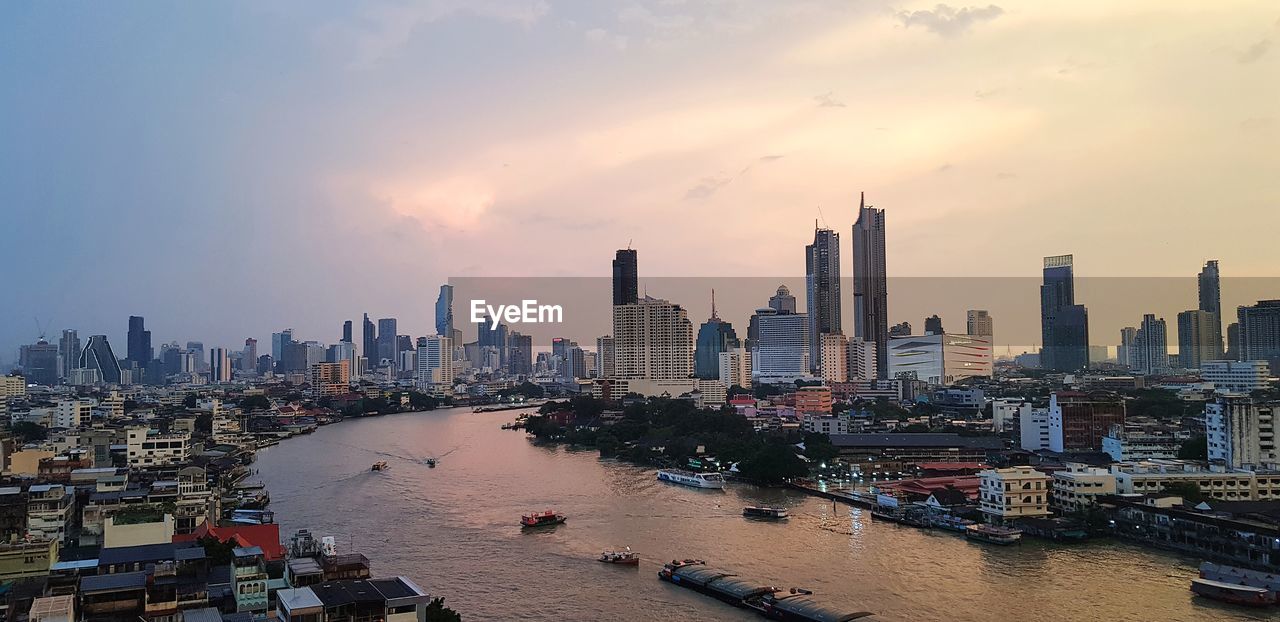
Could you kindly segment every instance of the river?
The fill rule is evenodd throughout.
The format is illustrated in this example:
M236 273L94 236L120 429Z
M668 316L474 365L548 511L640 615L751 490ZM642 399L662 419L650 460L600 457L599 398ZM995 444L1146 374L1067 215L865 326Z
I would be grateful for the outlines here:
M762 583L810 588L825 601L875 613L873 620L930 621L1052 620L1057 621L1169 621L1269 619L1265 615L1194 598L1188 588L1197 560L1111 541L1066 546L1032 540L1011 548L971 543L958 536L873 521L867 512L790 491L730 483L725 491L705 491L658 482L650 469L598 458L596 451L534 445L520 432L499 429L519 411L476 414L461 408L345 421L260 451L256 465L286 539L298 527L337 537L340 552L362 552L371 559L375 576L406 575L462 613L464 620L758 620L763 618L656 579L661 561L694 556ZM521 533L519 515L549 507L568 515L566 524L536 533ZM594 559L604 548L630 546L645 558L639 568L601 565ZM740 508L749 505L784 505L792 511L788 522L745 521ZM383 459L390 464L386 472L370 472L370 464ZM429 455L440 459L436 469L422 463Z

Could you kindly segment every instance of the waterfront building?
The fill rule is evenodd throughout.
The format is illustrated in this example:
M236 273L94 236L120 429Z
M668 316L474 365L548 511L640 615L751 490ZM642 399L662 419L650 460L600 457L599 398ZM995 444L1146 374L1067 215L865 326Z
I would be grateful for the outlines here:
M736 347L719 354L719 361L718 378L726 387L739 386L745 388L751 388L751 356L749 351L741 347Z
M1199 557L1217 560L1236 566L1276 573L1280 572L1280 553L1275 544L1280 538L1280 527L1273 518L1280 510L1280 501L1268 503L1210 500L1191 506L1175 495L1110 496L1100 502L1115 525L1112 533L1124 538L1139 541L1159 548L1172 549Z
M1235 501L1280 500L1280 473L1275 472L1228 469L1220 466L1207 469L1204 463L1188 460L1150 460L1117 463L1110 466L1111 473L1116 476L1117 492L1121 494L1137 494L1158 493L1173 485L1193 484L1198 487L1202 495L1216 499Z
M828 384L846 382L848 378L849 360L849 342L842 333L826 333L819 335L819 346L822 351L818 372L824 383Z
M949 385L964 379L974 377L991 377L994 364L994 354L990 337L944 334L898 337L889 339L889 375L894 378L912 378L933 386Z
M1052 371L1071 372L1088 368L1088 321L1087 308L1075 303L1074 288L1073 255L1067 255L1044 257L1043 279L1044 283L1041 287L1041 317L1042 339L1041 368Z
M162 434L145 426L131 426L126 431L126 454L128 463L131 468L148 468L173 466L185 463L190 459L190 433L176 433Z
M990 523L1001 524L1015 519L1026 518L1041 518L1050 516L1049 499L1050 480L1049 476L1030 467L1024 466L1000 469L988 469L979 472L980 510Z
M1219 396L1205 407L1205 426L1208 458L1212 463L1224 465L1229 468L1276 468L1278 454L1276 444L1277 418L1280 414L1280 402L1267 402L1240 395Z
M1262 300L1251 306L1239 306L1238 311L1238 350L1239 360L1267 360L1273 374L1280 374L1280 300Z
M1083 511L1087 508L1096 504L1100 497L1116 494L1116 478L1108 469L1093 467L1075 463L1069 463L1066 470L1056 471L1052 474L1052 488L1050 496L1050 505L1055 513L1068 515Z
M628 248L616 251L615 258L612 263L612 278L613 294L612 298L614 306L634 304L639 300L638 277L638 259L636 250Z
M1101 392L1087 393L1060 391L1051 394L1049 409L1049 449L1056 452L1079 451L1099 451L1102 446L1102 438L1117 424L1123 424L1125 420L1125 404L1122 398L1113 394Z
M806 305L810 334L816 342L821 340L821 336L829 334L842 334L840 271L840 242L838 233L830 229L818 227L815 220L814 242L805 248L806 271ZM823 356L827 353L820 347L812 347L809 353L809 371L818 375L824 368ZM838 364L845 365L842 355Z
M885 378L888 371L888 337L887 282L885 236L886 228L885 211L866 204L864 193L860 198L859 213L852 230L852 243L854 287L854 316L855 328L853 336L859 340L875 342L876 368L880 378Z
M391 579L330 581L304 587L279 590L276 595L277 609L274 617L281 622L348 622L354 620L381 620L385 622L413 622L425 619L427 606L431 603L431 596L406 577L401 576Z
M830 414L832 410L832 391L830 387L824 386L804 386L797 389L795 395L795 409L798 414Z
M313 364L310 368L310 376L309 380L311 395L317 398L340 395L350 391L350 367L348 359L337 362L324 362Z
M1019 407L1020 441L1021 449L1032 452L1050 449L1050 435L1049 410L1041 408L1032 408L1029 404L1024 408Z
M1269 374L1269 367L1266 361L1257 360L1249 361L1216 360L1202 362L1200 369L1202 381L1213 385L1214 391L1221 394L1239 394L1248 395L1255 391L1266 389L1270 385Z
M711 317L700 326L697 336L695 354L695 376L702 379L717 379L719 371L719 360L720 354L737 345L737 336L731 324L720 319L717 315L713 290L712 296Z
M967 310L967 316L966 333L970 335L976 336L993 337L993 320L987 310Z
M1130 369L1148 375L1167 373L1170 369L1168 349L1166 322L1162 317L1158 319L1152 314L1145 314L1142 323L1136 332L1133 349L1130 353Z
M89 339L81 353L78 368L95 370L101 382L109 384L122 384L122 371L118 362L105 335L93 335Z

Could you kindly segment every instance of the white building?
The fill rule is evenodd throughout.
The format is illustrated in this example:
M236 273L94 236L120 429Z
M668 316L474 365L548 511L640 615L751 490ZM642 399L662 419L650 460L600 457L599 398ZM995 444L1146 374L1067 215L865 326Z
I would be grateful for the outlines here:
M621 379L671 380L687 378L693 374L694 340L692 326L683 307L665 300L645 296L632 304L613 306L614 377Z
M727 386L737 385L746 388L751 388L751 359L750 352L740 346L719 353L719 380Z
M994 355L991 337L949 334L935 335L891 337L888 346L889 378L899 378L905 375L934 386L949 385L966 378L975 377L990 377L993 371Z
M61 541L65 539L68 519L73 508L73 493L61 484L36 484L29 487L28 492L27 517L27 535L34 540L52 540Z
M1259 402L1245 396L1224 396L1206 405L1205 414L1206 438L1208 446L1208 459L1212 462L1231 468L1274 468L1277 462L1276 431L1276 416L1280 410L1280 403Z
M802 313L758 314L756 318L758 330L758 337L752 351L752 379L771 379L788 380L809 376L809 325L807 315Z
M127 457L129 466L135 468L162 466L170 466L187 462L189 458L190 434L183 433L160 434L144 426L128 427L126 438Z
M1082 510L1096 502L1098 496L1116 494L1116 477L1106 469L1071 463L1066 471L1056 471L1052 477L1051 505L1056 512L1068 514Z
M1049 449L1050 441L1049 410L1028 407L1019 410L1020 436L1020 447L1027 451L1036 451Z
M828 435L835 434L847 434L851 433L850 424L850 418L844 415L836 416L805 415L801 422L801 427L804 432L809 433L820 433Z
M1201 380L1212 384L1216 392L1248 395L1254 391L1269 388L1269 370L1267 361L1262 360L1244 361L1214 360L1202 362L1200 370Z
M1195 484L1203 495L1221 500L1236 501L1280 500L1280 473L1233 470L1217 467L1206 469L1202 463L1185 460L1152 460L1111 464L1110 471L1116 477L1117 493L1124 494L1158 493L1172 484Z
M76 429L89 420L94 406L94 400L87 399L64 399L59 401L54 416L54 427L68 429Z
M455 372L452 353L453 349L451 338L438 335L431 335L424 337L419 337L416 343L415 380L420 387L428 387L434 385L451 385L455 377Z
M993 431L998 434L1010 429L1015 421L1021 423L1024 412L1030 411L1032 405L1028 402L1017 398L997 398L992 401L992 421Z
M849 340L843 334L833 333L825 333L820 335L820 359L821 375L824 382L828 384L838 382L846 382L848 378Z
M987 515L989 521L998 524L1011 519L1049 516L1049 476L1030 467L1011 467L1013 468L983 470L979 474L980 510Z
M1102 450L1114 460L1119 462L1158 459L1171 459L1176 458L1184 438L1176 434L1136 428L1131 429L1122 424L1112 426L1110 432L1102 438Z
M878 376L876 349L876 342L863 340L855 338L850 340L848 344L848 377L850 381L863 380L876 380Z

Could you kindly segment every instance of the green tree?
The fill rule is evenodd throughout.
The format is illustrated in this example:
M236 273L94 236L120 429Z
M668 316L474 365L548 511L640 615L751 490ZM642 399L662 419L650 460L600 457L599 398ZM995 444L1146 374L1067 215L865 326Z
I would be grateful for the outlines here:
M461 622L461 618L460 614L449 608L444 605L444 597L432 599L425 611L425 618L426 622Z
M767 444L750 457L740 462L738 466L739 473L745 478L768 484L780 483L790 479L806 476L809 472L808 466L795 452L795 448L784 443L772 442Z
M232 561L234 549L237 545L233 539L225 543L213 536L206 536L201 538L197 539L197 543L204 548L206 557L210 562L216 565L223 565L228 564Z
M1182 459L1199 460L1207 460L1207 438L1203 435L1198 435L1185 440L1180 446L1178 452L1178 457Z
M45 427L37 423L26 421L21 421L12 425L11 430L14 435L23 443L27 443L46 440L47 436L47 431Z
M239 405L244 411L263 410L269 410L271 407L271 402L269 398L264 395L249 395L241 398Z
M410 407L416 411L434 410L438 405L438 401L433 397L427 394L416 391L410 391L408 395Z
M186 408L196 408L198 404L198 396L193 393L185 396L183 403Z
M1162 488L1161 492L1182 497L1185 503L1193 505L1205 500L1205 497L1197 484L1190 482L1173 482L1166 485Z
M803 441L805 446L804 455L816 463L828 463L835 459L839 454L839 450L832 444L828 435L821 433L817 433L811 432L804 435Z

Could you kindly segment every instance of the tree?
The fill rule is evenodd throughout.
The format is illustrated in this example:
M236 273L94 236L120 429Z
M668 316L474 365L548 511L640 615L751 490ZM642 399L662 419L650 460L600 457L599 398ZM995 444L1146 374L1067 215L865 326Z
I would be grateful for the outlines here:
M443 597L432 599L425 611L425 622L461 622L461 618L460 614L445 606Z
M198 404L198 396L193 393L184 397L183 403L186 408L196 408Z
M1205 498L1198 485L1192 482L1172 482L1164 486L1161 491L1167 494L1180 496L1186 504L1192 505L1197 504L1205 499Z
M1199 460L1207 460L1207 438L1203 435L1198 435L1185 440L1180 446L1178 452L1178 458L1182 459Z
M408 395L410 407L416 411L434 410L438 404L437 400L432 396L416 391L410 391Z
M752 393L750 389L745 388L737 384L735 384L728 388L727 396L731 398L737 395L745 394L749 395Z
M45 427L37 423L26 421L21 421L12 425L11 429L12 433L24 443L42 441L47 438L47 431Z
M766 384L759 384L754 387L753 394L756 399L766 399L771 396L782 395L782 389L774 385Z
M765 445L752 456L741 462L738 467L740 473L743 477L766 484L774 484L783 482L789 479L806 476L809 472L808 466L795 452L795 448L785 443L773 442Z
M239 403L240 407L245 411L262 410L269 410L271 407L271 400L264 395L250 395L242 398Z
M233 552L237 545L233 538L224 542L213 536L205 536L197 539L197 543L204 548L207 560L216 565L222 565L229 564L233 557Z
M810 432L805 434L803 442L805 447L804 455L816 463L828 463L835 459L839 454L839 450L832 444L828 435L821 433Z

